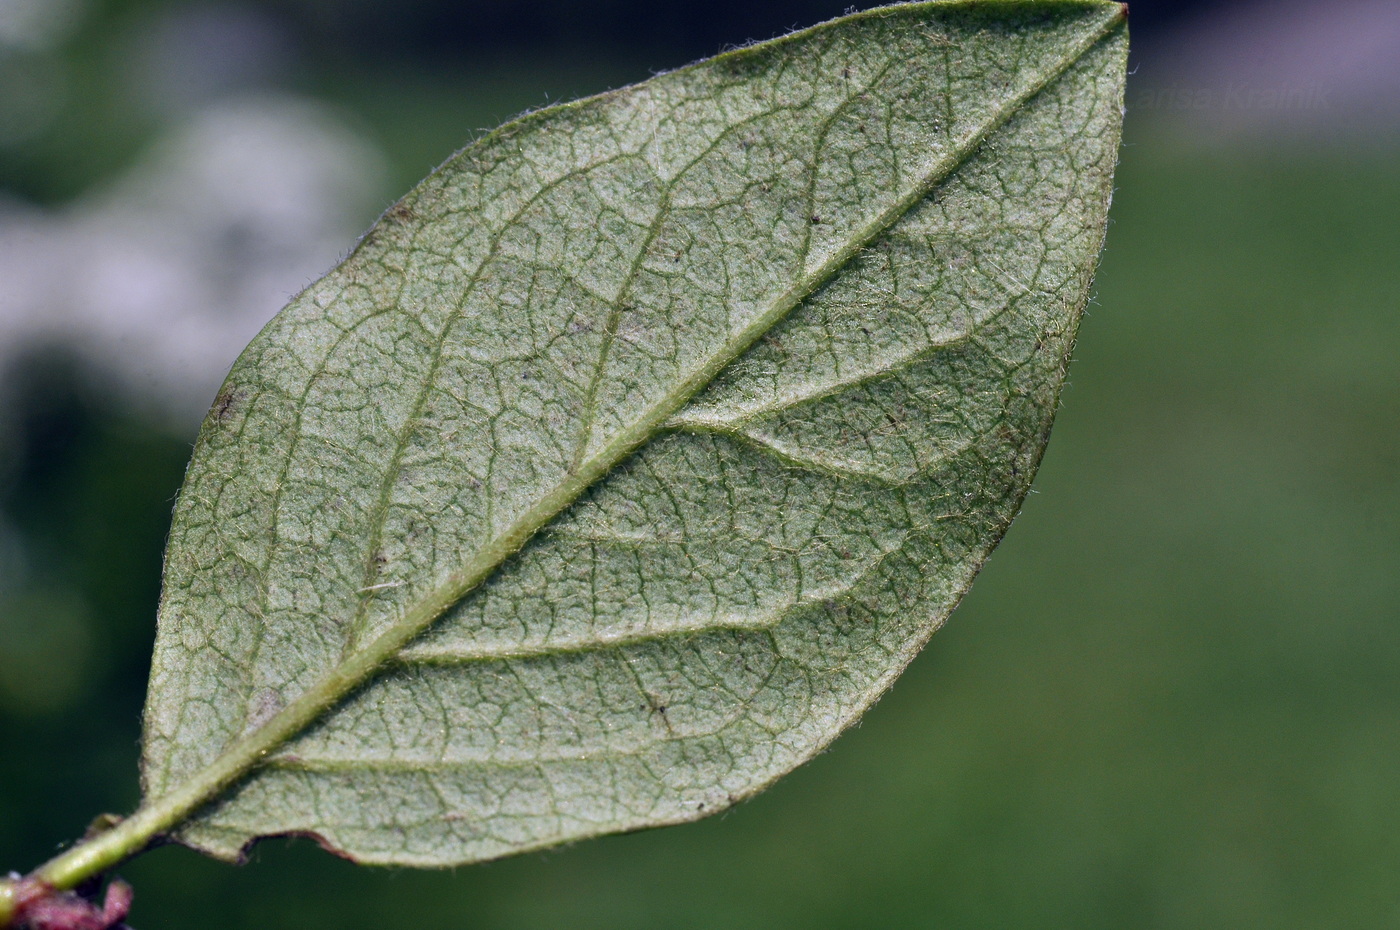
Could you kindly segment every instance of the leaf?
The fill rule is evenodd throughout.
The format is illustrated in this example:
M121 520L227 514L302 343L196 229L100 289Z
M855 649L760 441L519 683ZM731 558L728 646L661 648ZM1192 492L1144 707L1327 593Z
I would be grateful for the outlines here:
M877 698L950 612L1016 512L1041 455L1104 230L1120 122L1126 36L1120 5L1100 2L948 2L883 8L732 53L615 92L525 116L467 147L386 214L342 265L294 299L239 358L204 425L173 520L146 719L143 770L147 804L193 813L172 831L179 841L233 859L259 836L300 831L359 861L429 865L469 862L597 834L696 819L755 792L820 750Z

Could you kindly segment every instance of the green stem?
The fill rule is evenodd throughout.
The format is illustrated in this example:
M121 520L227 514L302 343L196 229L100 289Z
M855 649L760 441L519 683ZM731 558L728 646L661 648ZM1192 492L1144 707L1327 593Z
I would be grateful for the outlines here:
M59 890L70 890L89 878L107 871L146 848L156 835L183 819L186 812L158 804L142 808L113 828L80 842L34 871L31 877Z

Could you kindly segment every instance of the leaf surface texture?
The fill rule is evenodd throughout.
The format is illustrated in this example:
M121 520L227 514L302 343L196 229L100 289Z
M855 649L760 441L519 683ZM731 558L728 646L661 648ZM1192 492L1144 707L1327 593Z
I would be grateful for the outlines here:
M211 798L174 836L211 854L234 859L256 836L301 831L360 861L428 865L468 862L597 834L699 818L754 792L816 753L875 700L951 611L1018 509L1042 452L1102 239L1119 134L1126 35L1117 3L947 3L886 7L712 59L622 90L525 116L467 147L386 214L344 263L293 300L239 357L202 430L172 526L146 721L143 772L148 799L206 784Z

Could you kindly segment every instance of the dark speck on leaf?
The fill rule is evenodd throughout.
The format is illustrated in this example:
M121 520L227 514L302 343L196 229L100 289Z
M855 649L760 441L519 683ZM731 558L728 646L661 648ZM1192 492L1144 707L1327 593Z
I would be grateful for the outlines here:
M225 387L216 397L211 412L215 420L219 422L225 421L233 412L241 398L240 393L237 388Z

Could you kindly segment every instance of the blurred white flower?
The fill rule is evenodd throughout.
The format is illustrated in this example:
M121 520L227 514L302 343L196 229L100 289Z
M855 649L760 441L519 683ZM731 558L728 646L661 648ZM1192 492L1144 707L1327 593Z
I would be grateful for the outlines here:
M0 368L36 342L69 346L81 353L117 386L189 423L202 414L238 352L289 297L330 268L381 206L382 159L373 147L320 105L280 95L233 100L199 112L164 138L124 178L56 212L0 201Z

